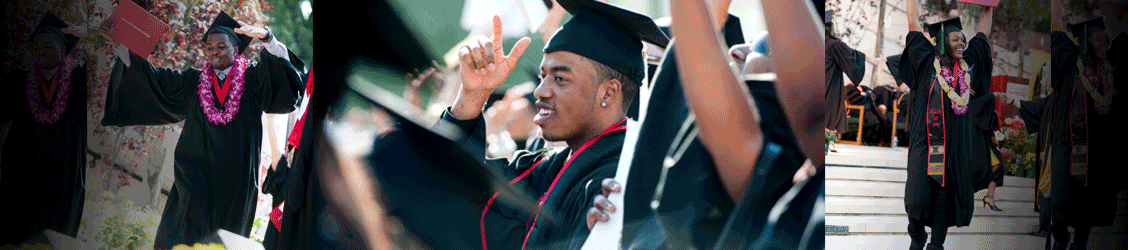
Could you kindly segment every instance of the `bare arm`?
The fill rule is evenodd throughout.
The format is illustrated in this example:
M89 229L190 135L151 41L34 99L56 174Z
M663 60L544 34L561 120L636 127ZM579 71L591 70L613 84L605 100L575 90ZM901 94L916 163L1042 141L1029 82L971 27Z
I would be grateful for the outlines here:
M671 2L672 31L676 32L676 37L691 37L700 39L676 39L675 52L679 62L678 67L690 106L693 112L698 116L697 123L701 128L702 141L717 164L717 171L728 194L734 200L738 200L741 196L762 146L763 140L758 121L754 117L753 105L748 90L737 78L733 69L727 66L724 50L714 29L705 3L699 0L677 0ZM741 124L738 126L731 126L727 124Z
M1052 0L1051 5L1051 31L1058 31L1065 32L1066 30L1062 14L1062 8L1066 7L1063 5L1062 0Z
M817 22L819 18L813 11L810 1L772 0L761 1L768 32L772 37L772 58L786 58L774 61L778 79L776 86L782 107L799 145L805 156L809 158L816 167L822 167L824 160L824 98L815 98L825 93L825 59L821 56L813 56L811 51L825 51L825 44L821 27Z
M910 32L915 31L922 32L922 28L918 20L920 16L919 11L919 4L918 0L907 0L907 9L906 11L908 28Z
M993 12L994 8L990 7L984 7L984 11L982 12L978 22L978 32L983 32L986 36L990 36L993 20Z

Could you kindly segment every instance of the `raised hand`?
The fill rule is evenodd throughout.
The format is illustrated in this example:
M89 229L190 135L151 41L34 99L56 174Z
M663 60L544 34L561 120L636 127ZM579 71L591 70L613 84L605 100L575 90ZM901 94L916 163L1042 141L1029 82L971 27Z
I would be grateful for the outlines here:
M265 39L270 37L270 32L266 29L261 27L253 26L247 24L241 21L236 21L242 26L234 30L237 34L247 35L247 36L258 39Z
M495 15L493 19L493 30L492 39L482 36L478 40L463 45L459 48L460 64L460 71L464 91L480 91L487 90L491 91L502 84L515 66L516 61L524 52L531 40L523 37L512 49L508 56L504 55L502 49L502 23L500 17Z
M493 19L494 28L492 38L482 37L476 41L463 45L459 48L460 64L459 69L462 83L459 95L451 109L451 113L456 119L465 120L476 118L481 114L481 110L493 89L503 84L508 75L514 69L517 60L524 52L531 40L525 37L518 41L507 56L502 53L502 23L500 17L495 15Z

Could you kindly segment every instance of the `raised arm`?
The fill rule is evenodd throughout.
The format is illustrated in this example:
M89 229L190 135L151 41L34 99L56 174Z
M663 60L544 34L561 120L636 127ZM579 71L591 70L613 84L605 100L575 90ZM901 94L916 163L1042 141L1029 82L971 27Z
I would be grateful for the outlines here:
M922 27L919 22L920 13L919 12L919 0L906 0L907 3L906 10L908 29L911 33L912 31L923 32Z
M677 0L671 2L671 28L675 33L675 37L696 38L698 39L677 39L674 52L679 61L692 62L696 63L678 63L678 69L689 104L697 118L697 123L701 128L702 141L717 164L717 170L726 191L733 200L739 199L762 147L763 139L758 122L753 115L755 111L746 86L738 80L736 72L728 66L721 42L713 28L706 4L699 0ZM730 124L741 124L734 127Z
M105 102L105 114L101 122L102 126L157 125L175 123L184 119L192 98L196 95L197 81L200 71L193 69L188 69L183 71L154 67L146 59L134 54L122 45L115 45L114 53L117 58L110 75ZM112 23L108 21L102 25L102 31L109 31L112 27Z
M813 56L811 51L825 51L822 30L817 22L819 16L813 12L813 7L809 1L801 1L803 4L788 0L766 0L761 1L769 34L773 34L772 41L777 41L772 48L772 57L787 59L774 60L777 74L777 87L780 97L780 101L789 123L792 127L798 143L804 154L817 168L824 164L824 98L812 98L825 93L825 80L824 76L825 66L825 58L818 56Z
M978 31L983 33L989 37L990 35L993 22L993 8L984 6L984 8L978 21Z
M1066 27L1063 19L1062 10L1065 6L1063 5L1062 0L1051 0L1051 31L1066 32Z

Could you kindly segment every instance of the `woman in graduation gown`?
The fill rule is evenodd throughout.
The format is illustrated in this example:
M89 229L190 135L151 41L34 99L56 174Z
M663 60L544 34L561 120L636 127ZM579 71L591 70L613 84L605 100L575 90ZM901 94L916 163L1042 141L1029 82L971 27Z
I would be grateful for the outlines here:
M1049 206L1041 208L1043 230L1047 219L1051 220L1049 228L1052 232L1054 249L1085 249L1091 227L1112 225L1117 213L1116 194L1126 188L1117 179L1125 174L1123 167L1112 167L1117 160L1115 146L1124 142L1125 138L1115 127L1122 113L1114 96L1128 75L1125 65L1128 61L1122 55L1128 44L1128 37L1122 31L1110 41L1102 17L1071 25L1072 40L1067 34L1060 13L1061 3L1054 1L1051 22L1052 73L1051 84L1053 94L1037 102L1019 102L1020 109L1029 130L1039 132L1039 169L1048 168L1048 172L1038 171L1040 181L1049 173ZM1068 227L1073 227L1075 235L1071 242Z
M969 226L973 209L973 172L989 168L987 139L995 123L994 96L989 94L992 67L991 52L984 33L990 29L991 10L984 11L980 23L980 32L969 40L962 35L959 17L929 25L929 33L935 37L938 45L933 45L920 31L921 26L917 24L918 3L909 0L908 12L909 32L906 37L906 47L901 55L900 72L913 94L908 126L910 133L905 201L905 205L909 218L908 232L912 240L911 249L924 249L927 236L924 226L932 227L932 240L928 245L928 249L942 249L948 226Z
M84 184L86 163L87 121L86 111L87 91L87 69L72 52L78 40L75 36L61 32L67 25L52 13L48 12L31 35L31 53L27 55L33 62L29 71L17 70L10 72L3 92L7 105L6 110L0 114L0 122L11 122L3 151L3 179L0 183L0 188L5 204L0 225L11 230L0 239L0 245L22 243L47 228L72 237L76 237L82 211L85 191Z
M261 113L286 113L295 110L304 87L303 63L270 35L269 30L241 25L222 11L203 37L206 46L205 53L208 60L203 69L175 70L155 67L138 55L126 52L120 45L116 50L119 60L112 73L106 100L106 114L101 122L106 126L156 125L185 122L175 153L175 179L156 237L155 248L166 249L178 244L191 244L221 228L248 237L256 205L257 172L262 135ZM252 63L241 55L253 36L267 43L257 63Z

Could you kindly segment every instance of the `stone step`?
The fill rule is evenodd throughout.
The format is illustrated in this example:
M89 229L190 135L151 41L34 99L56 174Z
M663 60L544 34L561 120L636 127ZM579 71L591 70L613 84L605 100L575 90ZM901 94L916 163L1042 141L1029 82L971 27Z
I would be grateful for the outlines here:
M828 153L824 161L827 166L839 165L854 166L862 166L883 167L904 169L907 163L907 149L863 146L844 144L836 144L837 152Z
M1045 242L1045 238L1031 235L965 235L952 233L948 235L944 245L945 249L1043 249ZM848 236L828 235L824 237L827 243L825 249L832 250L880 249L908 249L912 240L906 235L852 235Z
M899 215L888 215L850 216L830 215L826 217L826 225L841 226L848 226L848 234L874 234L907 233L908 220L907 216ZM969 226L949 228L949 232L956 233L1012 234L1032 233L1037 231L1039 224L1039 217L982 217L973 217ZM1092 228L1090 233L1097 234L1123 234L1128 233L1128 216L1121 215L1115 218L1112 225Z
M830 166L826 167L827 173L826 180L849 180L864 181L887 182L895 182L904 183L907 176L907 170L899 169L867 167L847 166ZM1036 181L1032 178L1019 177L1011 176L1004 176L1004 186L1017 187L1034 187Z
M851 214L866 215L875 214L890 215L894 214L901 215L906 214L902 197L867 197L830 195L831 188L827 188L826 207L826 214ZM1035 216L1039 215L1034 210L1035 202L1029 201L1004 199L1008 196L1001 196L997 189L996 198L996 206L1005 211L997 212L985 207L980 199L986 191L976 192L974 205L974 215L1003 216ZM1128 200L1120 199L1117 202L1117 216L1128 216Z
M825 180L826 188L826 195L831 196L847 196L870 197L895 198L903 198L905 194L905 183L844 180L837 180L829 179ZM1019 187L1004 186L996 188L994 198L997 201L1034 201L1035 188L1031 187ZM987 190L985 189L975 193L975 199L980 199L987 194Z
M878 216L826 216L826 225L847 226L849 234L881 233L906 233L909 221L907 216ZM973 217L969 226L949 228L949 232L956 233L1012 234L1016 234L1031 233L1037 231L1039 225L1039 221L1037 217ZM931 230L926 227L926 230Z
M903 198L886 198L852 197L827 196L825 208L827 215L906 215ZM1039 215L1034 210L1034 203L1027 201L1016 201L997 200L996 205L1005 211L997 212L983 206L982 202L975 202L974 209L974 216L1017 217L1035 217Z

